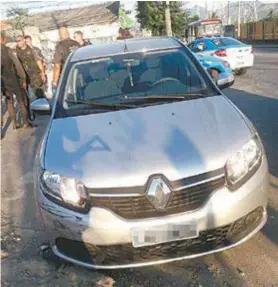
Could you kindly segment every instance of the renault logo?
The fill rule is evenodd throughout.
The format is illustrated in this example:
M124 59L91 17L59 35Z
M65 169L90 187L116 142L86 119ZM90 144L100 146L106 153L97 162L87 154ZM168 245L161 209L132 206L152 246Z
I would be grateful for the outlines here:
M161 209L165 208L168 202L171 192L170 188L167 185L163 180L162 178L158 176L152 179L151 180L147 190L147 197L152 204L156 209Z

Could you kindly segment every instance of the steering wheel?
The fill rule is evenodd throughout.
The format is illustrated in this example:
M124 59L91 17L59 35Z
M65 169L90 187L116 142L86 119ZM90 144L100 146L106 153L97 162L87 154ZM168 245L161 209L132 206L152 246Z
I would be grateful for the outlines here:
M160 84L161 83L165 82L166 81L174 81L179 83L180 85L181 81L178 80L178 79L170 77L165 77L167 78L163 78L159 80L152 84L152 87L154 87Z

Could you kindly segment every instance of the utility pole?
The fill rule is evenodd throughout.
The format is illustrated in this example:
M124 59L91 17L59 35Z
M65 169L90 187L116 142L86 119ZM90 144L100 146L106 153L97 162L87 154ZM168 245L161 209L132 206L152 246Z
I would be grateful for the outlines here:
M172 36L171 18L170 9L170 5L169 1L166 1L165 16L165 20L166 30L167 36Z
M240 7L241 9L240 0L238 2L238 38L240 38L240 29L241 27L240 28L241 22L241 11Z
M228 1L228 8L227 6L228 14L228 25L232 24L231 23L230 14L230 1Z
M254 17L254 21L256 22L258 20L257 9L257 0L253 2Z
M244 1L243 6L243 23L246 23L246 4Z

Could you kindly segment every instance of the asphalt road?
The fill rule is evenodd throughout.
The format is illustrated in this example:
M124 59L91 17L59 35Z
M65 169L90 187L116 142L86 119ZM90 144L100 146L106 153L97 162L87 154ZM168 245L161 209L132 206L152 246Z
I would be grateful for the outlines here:
M263 140L268 158L270 172L269 211L269 219L263 230L246 243L231 250L193 260L186 260L170 264L138 269L132 269L106 272L89 270L55 260L51 261L43 259L40 247L45 241L43 225L36 211L36 207L32 190L32 170L35 151L42 135L47 121L47 117L40 117L37 121L39 127L31 131L22 130L15 132L8 128L2 141L1 184L2 190L1 199L1 221L2 227L1 242L2 286L124 286L142 287L149 286L253 286L278 286L278 49L256 49L255 54L255 65L245 76L237 77L233 87L223 92L247 115L257 128Z

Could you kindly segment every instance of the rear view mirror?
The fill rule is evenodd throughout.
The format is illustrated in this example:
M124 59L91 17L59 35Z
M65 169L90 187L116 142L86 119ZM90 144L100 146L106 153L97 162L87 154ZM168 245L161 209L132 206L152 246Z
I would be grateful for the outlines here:
M41 98L37 99L31 103L31 109L32 111L42 115L47 115L51 114L51 108L49 103L47 99L45 98Z
M233 85L234 83L234 78L233 74L221 73L219 75L218 73L217 85L221 90L229 87Z

